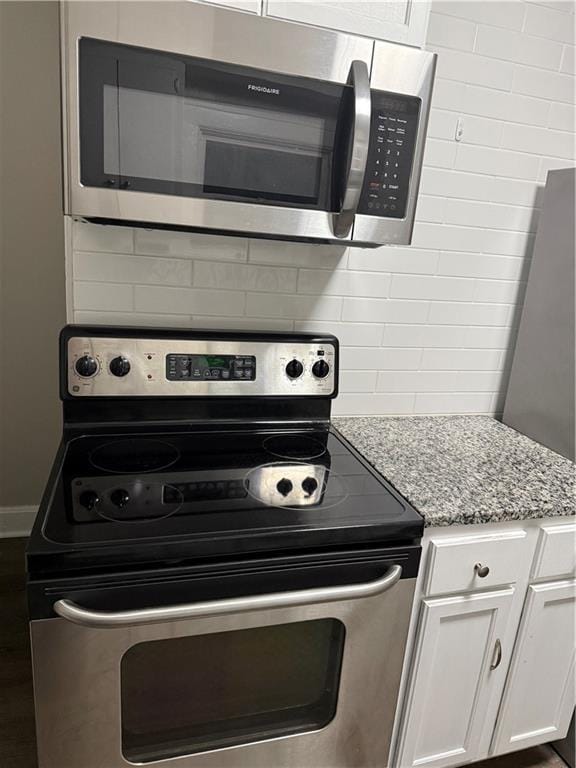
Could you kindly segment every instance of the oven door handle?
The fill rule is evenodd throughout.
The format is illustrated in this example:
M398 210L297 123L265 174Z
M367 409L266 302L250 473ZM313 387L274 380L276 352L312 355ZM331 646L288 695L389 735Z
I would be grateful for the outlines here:
M342 601L376 596L393 587L401 578L403 568L399 565L393 565L382 578L371 582L335 587L327 587L219 600L172 606L115 612L98 611L82 608L70 600L62 599L54 603L54 611L63 618L73 623L86 627L101 629L161 623L189 619L210 617L261 610L266 610Z
M352 130L352 142L349 166L347 170L343 200L340 211L335 214L333 223L335 237L344 238L348 236L352 227L359 203L367 164L370 135L371 113L371 99L369 73L366 63L360 60L354 60L351 65L348 82L352 86L354 94L354 122Z

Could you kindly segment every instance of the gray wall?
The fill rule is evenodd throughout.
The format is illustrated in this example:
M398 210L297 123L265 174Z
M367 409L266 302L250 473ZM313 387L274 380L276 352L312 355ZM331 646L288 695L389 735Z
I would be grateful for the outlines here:
M0 507L34 504L39 501L60 432L60 411L57 386L57 333L65 321L64 238L62 212L59 85L58 7L56 2L0 2L0 380Z

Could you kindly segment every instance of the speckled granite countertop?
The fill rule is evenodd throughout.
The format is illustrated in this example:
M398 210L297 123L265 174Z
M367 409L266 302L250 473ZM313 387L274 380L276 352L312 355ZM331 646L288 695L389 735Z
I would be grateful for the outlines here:
M576 513L575 489L576 473L573 463L494 419L483 416L415 416L411 417L375 417L333 418L333 424L377 470L387 478L397 489L424 516L427 526L443 526L455 524L471 524L572 515Z

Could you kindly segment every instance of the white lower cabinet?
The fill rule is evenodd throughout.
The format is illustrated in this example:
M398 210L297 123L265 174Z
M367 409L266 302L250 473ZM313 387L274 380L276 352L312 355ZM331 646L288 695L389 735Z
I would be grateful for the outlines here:
M454 766L480 759L488 754L489 740L485 735L487 718L495 719L506 675L505 665L502 661L502 644L509 619L514 587L499 590L423 600L411 683L409 687L406 718L402 732L397 765L406 768L414 766Z
M533 520L489 525L475 528L428 529L423 540L423 568L417 587L393 751L392 768L414 768L421 766L452 768L565 737L576 703L575 665L576 647L576 526L573 518L568 521Z
M575 692L575 655L576 579L530 585L509 676L506 686L492 752L498 755L564 737L574 710Z

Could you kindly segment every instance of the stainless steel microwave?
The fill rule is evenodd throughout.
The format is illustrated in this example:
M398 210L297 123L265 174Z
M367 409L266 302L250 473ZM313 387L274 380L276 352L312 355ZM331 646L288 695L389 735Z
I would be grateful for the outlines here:
M65 189L65 213L92 221L288 240L349 243L359 246L409 243L411 239L435 66L435 54L412 48L190 2L104 2L67 2L62 5Z

